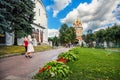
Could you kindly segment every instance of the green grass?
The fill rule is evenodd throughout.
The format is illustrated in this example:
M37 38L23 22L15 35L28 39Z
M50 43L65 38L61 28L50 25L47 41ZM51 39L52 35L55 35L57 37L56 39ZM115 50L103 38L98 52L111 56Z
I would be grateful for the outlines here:
M69 80L120 80L120 52L113 52L101 49L97 49L85 48L80 48L79 51L80 53L78 54L79 58L77 61L68 63L67 65L69 66L73 73L69 76Z
M19 54L24 53L25 53L25 49L24 46L0 46L0 56L1 56L9 54L16 54L21 53ZM51 46L45 45L39 45L35 47L34 46L35 52L48 50L53 48L49 47Z

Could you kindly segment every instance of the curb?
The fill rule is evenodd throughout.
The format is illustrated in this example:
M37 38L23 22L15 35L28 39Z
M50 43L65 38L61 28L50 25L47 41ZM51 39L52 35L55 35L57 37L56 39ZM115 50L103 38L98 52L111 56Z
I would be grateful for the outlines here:
M25 54L23 53L15 53L13 54L8 54L0 56L0 60L1 59L14 56L23 55ZM40 52L44 52L42 51L37 51L35 52L34 53ZM55 49L57 48L52 48ZM46 51L48 50L43 50ZM51 50L51 49L50 48L50 50Z
M9 54L0 56L0 60L1 59L8 57L16 56L20 55L24 55L24 53L17 53L13 54Z
M23 53L15 53L13 54L8 54L0 56L0 60L1 59L14 56L23 55L25 54ZM42 51L37 51L35 52L34 53L40 52L44 52ZM47 51L46 49L45 51Z

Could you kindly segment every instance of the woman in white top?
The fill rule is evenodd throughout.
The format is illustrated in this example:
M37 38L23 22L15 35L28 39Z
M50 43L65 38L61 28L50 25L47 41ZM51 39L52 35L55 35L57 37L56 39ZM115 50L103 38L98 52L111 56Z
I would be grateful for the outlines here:
M28 57L32 58L32 54L34 51L33 44L32 43L32 39L30 35L28 35L28 42L27 53L26 57Z

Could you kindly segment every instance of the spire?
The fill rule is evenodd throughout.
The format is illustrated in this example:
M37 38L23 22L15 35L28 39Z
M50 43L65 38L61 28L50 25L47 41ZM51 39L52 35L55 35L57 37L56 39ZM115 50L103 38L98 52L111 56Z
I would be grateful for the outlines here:
M81 22L78 18L77 16L77 18L73 24L74 27L82 27L82 23Z

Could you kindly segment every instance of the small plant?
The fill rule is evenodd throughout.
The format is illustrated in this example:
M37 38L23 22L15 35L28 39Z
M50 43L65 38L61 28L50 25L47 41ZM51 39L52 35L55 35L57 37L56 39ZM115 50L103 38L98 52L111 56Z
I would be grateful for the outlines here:
M49 79L51 78L54 79L58 80L61 79L62 80L63 78L67 78L67 77L71 72L69 69L69 67L63 63L55 61L50 61L52 62L48 62L44 67L39 70L38 74L37 74L33 77L36 79L42 80L50 78Z
M68 51L71 51L75 54L79 54L80 52L79 53L80 48L78 47L76 47Z
M73 51L67 51L69 52L62 53L57 57L59 58L63 58L67 60L68 61L75 61L77 59L77 55L72 52Z

